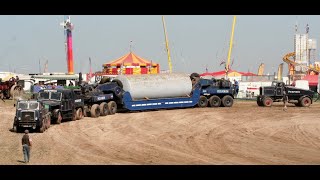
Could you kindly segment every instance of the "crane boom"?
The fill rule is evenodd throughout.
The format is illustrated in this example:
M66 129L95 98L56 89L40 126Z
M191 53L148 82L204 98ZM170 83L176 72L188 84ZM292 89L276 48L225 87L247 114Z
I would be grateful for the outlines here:
M169 45L168 40L167 33L166 29L164 16L162 16L162 19L164 31L166 44L166 47L168 59L169 72L171 73L172 71L172 66L170 54Z
M282 80L283 68L283 63L281 63L278 68L277 79L278 80Z
M261 63L258 70L258 75L261 76L263 75L264 71L264 63Z
M228 73L230 64L230 60L231 56L232 48L234 33L234 31L236 20L236 16L234 16L233 21L231 34L230 43L227 62L225 65L226 65L225 68L226 73L226 77L228 77Z

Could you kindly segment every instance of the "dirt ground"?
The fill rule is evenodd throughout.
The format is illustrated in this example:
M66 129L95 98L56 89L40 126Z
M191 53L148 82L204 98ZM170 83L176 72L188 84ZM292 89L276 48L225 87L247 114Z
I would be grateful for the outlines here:
M216 164L220 165L229 164L251 164L255 165L264 164L320 164L320 103L314 103L308 108L296 107L290 104L287 111L283 111L281 102L270 108L258 107L255 101L241 101L237 100L232 108L200 108L165 110L130 113L119 113L105 117L93 118L85 118L81 120L64 122L59 125L52 125L45 133L29 133L33 140L30 164L37 165L58 165L73 164L77 165L110 164L168 164L172 165L181 164ZM15 110L11 102L0 102L0 165L22 165L23 156L21 144L22 133L16 133L9 131L12 126Z

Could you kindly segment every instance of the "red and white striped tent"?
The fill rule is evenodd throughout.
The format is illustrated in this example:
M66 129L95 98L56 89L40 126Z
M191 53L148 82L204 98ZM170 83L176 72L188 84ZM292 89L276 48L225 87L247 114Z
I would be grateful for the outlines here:
M103 70L104 73L108 75L129 74L156 74L160 73L160 71L159 64L142 58L138 56L132 52L129 53L115 60L109 62L102 65L104 69Z

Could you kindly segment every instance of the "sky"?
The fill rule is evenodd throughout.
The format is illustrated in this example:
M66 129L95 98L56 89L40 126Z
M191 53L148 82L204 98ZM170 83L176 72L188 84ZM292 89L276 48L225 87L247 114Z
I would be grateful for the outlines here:
M168 60L166 52L164 32L161 15L103 15L99 16L89 15L71 15L71 21L74 25L73 36L73 45L74 67L75 73L89 71L89 57L91 58L93 71L102 71L102 64L118 58L130 52L130 41L132 41L132 52L143 58L159 63L161 70L168 70ZM48 72L67 72L64 29L59 25L64 19L64 15L0 15L1 24L0 33L0 71L14 71L18 73L37 73L44 70L45 61L48 60ZM237 15L231 59L233 70L257 73L260 64L265 63L265 74L277 72L277 68L282 61L282 57L286 54L294 51L294 35L295 24L298 23L298 32L305 33L306 24L309 24L309 37L320 41L320 15ZM233 19L233 15L166 15L165 19L171 57L174 72L201 73L205 72L207 67L208 72L224 70L224 66L219 63L227 59ZM319 60L319 54L317 50L315 59ZM287 72L287 67L285 63L283 72Z

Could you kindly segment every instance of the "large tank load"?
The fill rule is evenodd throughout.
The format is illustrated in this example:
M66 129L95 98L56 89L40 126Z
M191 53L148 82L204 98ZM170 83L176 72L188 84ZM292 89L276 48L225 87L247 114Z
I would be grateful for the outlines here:
M132 75L119 75L114 79L118 79L123 84L123 90L129 92L132 98L137 100L138 99L152 99L163 98L180 97L184 97L189 96L192 90L192 83L189 74L183 73L162 73L164 74Z

